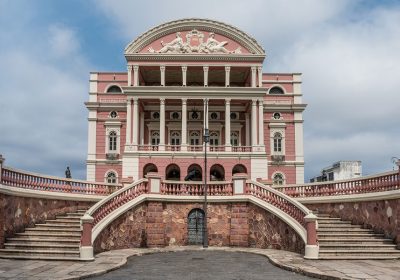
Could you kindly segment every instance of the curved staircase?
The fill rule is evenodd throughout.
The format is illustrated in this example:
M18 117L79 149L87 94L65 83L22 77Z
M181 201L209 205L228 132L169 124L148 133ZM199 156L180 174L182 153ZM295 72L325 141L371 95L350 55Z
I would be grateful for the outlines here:
M7 238L5 244L4 243L5 248L0 250L0 258L27 259L54 260L80 260L80 254L79 250L81 234L80 219L87 210L77 210L77 211L58 216L53 220L48 220L43 224L37 224L32 228L26 228L24 233L17 233L15 237Z
M396 249L396 246L391 239L384 238L384 234L377 234L371 229L364 229L358 225L352 225L350 221L344 221L339 218L332 218L327 214L317 214L318 218L318 228L317 232L320 250L319 251L319 259L395 259L400 258L400 250Z

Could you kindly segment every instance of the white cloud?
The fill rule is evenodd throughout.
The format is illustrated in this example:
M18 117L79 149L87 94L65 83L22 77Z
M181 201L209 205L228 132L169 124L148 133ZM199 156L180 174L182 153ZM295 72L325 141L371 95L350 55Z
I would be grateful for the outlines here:
M51 50L56 56L61 57L65 57L73 55L79 50L80 46L79 42L74 31L67 27L60 25L53 25L49 27L49 42Z

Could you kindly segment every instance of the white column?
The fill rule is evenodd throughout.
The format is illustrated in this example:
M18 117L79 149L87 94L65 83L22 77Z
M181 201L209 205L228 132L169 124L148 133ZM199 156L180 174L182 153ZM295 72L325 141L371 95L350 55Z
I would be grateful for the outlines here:
M126 145L131 145L132 141L131 142L131 137L132 119L132 98L128 98L127 105L127 111L126 128Z
M208 85L208 73L209 67L207 66L203 66L204 80L204 86L207 87Z
M250 146L250 118L249 113L245 113L245 144L246 146Z
M165 150L165 100L164 98L160 98L160 130L159 128L160 133L160 137L159 150Z
M160 65L161 80L161 86L165 86L165 71L166 67L163 65L161 67Z
M186 86L187 84L187 66L182 66L182 86Z
M261 89L262 85L262 66L259 66L258 69L258 87L260 87Z
M134 65L133 68L134 72L133 81L133 86L138 86L139 84L139 67L138 65Z
M230 140L231 129L230 118L230 99L225 99L225 151L229 152L230 151L232 150Z
M208 111L209 113L208 102L209 100L206 98L204 98L203 101L203 112L204 116L203 120L204 122L204 126L205 128L209 128L208 121ZM208 108L206 114L206 107Z
M127 67L128 75L128 86L132 86L132 71L133 67L132 65L128 65Z
M135 97L133 99L133 123L132 144L137 147L138 143L138 139L139 121L139 112L138 99L139 98Z
M140 134L139 132L140 136L140 145L144 145L144 113L143 111L140 115Z
M187 149L187 99L182 98L182 119L181 138L181 149L182 151L186 151Z
M264 145L264 126L263 101L264 100L260 99L258 101L258 139L258 143L261 148L261 150Z
M255 147L257 144L257 120L256 116L257 114L257 100L255 99L252 100L251 113L251 143L252 147Z
M96 129L97 115L97 111L95 110L89 110L89 115L88 122L89 120L88 127L88 155L87 159L90 160L95 160L96 158Z
M230 86L230 68L231 68L230 66L226 66L225 69L225 86L228 87Z
M256 76L257 68L256 66L252 66L251 69L251 87L256 87Z

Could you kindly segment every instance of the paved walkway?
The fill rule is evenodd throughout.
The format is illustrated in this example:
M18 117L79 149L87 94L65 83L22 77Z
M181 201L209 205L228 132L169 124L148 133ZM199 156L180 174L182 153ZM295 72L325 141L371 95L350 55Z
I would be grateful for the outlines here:
M111 251L99 254L94 262L78 262L18 260L0 259L0 280L8 279L19 280L81 279L86 278L91 275L101 275L109 271L117 269L126 264L128 257L161 252L204 251L204 249L197 247L169 247L160 249L128 249ZM301 255L295 253L277 250L267 249L243 248L231 248L211 247L205 250L211 253L221 254L221 251L228 252L244 252L258 254L266 257L275 265L290 271L323 279L365 279L396 280L400 279L400 260L373 261L369 260L352 261L304 260ZM166 254L156 254L154 259L158 259L161 264ZM268 264L267 260L261 258L257 265L264 266ZM224 270L227 271L236 264L228 265L228 262L224 262ZM230 275L233 277L225 279L241 279L237 277L239 275ZM145 278L148 279L166 279L165 275L161 278ZM247 277L242 279L252 279ZM289 275L296 276L293 273Z

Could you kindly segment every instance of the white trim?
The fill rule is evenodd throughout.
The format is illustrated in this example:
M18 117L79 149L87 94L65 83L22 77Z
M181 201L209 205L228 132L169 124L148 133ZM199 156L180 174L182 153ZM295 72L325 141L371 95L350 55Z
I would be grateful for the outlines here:
M104 182L107 183L108 183L107 181L108 175L110 172L114 173L116 176L116 184L118 184L119 179L119 175L117 171L114 169L108 169L105 173L104 178Z
M278 84L274 84L270 86L267 93L268 95L277 96L286 95L287 93L285 89L282 85ZM284 94L270 94L270 90L275 87L276 87L277 87L283 90Z
M285 129L279 128L274 128L270 129L270 154L273 155L285 155L286 153L285 154L286 149L285 148L286 144ZM274 148L274 137L276 133L280 133L282 138L281 139L281 151L275 151Z
M104 93L113 94L123 94L124 92L122 86L116 83L109 83L106 87ZM120 93L112 92L108 92L109 88L113 87L111 86L118 86L116 87L120 88L121 92Z
M271 175L271 179L273 182L273 186L280 186L285 185L286 181L286 176L284 172L278 170L276 171ZM282 175L283 179L283 181L282 185L276 184L274 183L274 179L275 175L276 175L278 174Z

